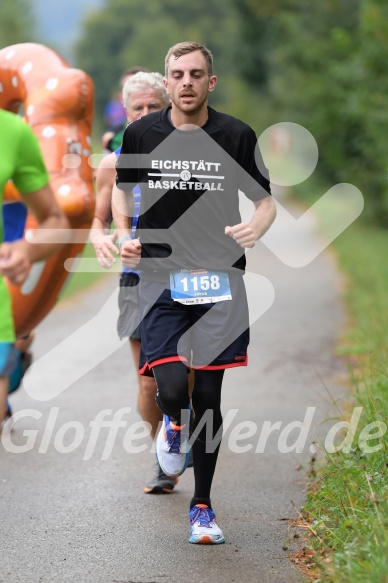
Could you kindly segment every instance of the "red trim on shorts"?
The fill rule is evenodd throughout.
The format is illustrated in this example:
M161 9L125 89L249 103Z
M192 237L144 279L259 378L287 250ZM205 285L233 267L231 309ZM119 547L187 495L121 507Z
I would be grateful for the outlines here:
M248 365L248 356L247 354L244 360L231 363L215 365L210 365L202 367L193 365L189 366L187 359L177 356L163 358L156 360L151 363L147 363L139 370L139 374L142 375L147 371L150 373L152 368L157 365L164 364L170 362L181 362L189 368L200 370L220 370Z
M139 374L141 375L145 375L146 372L150 373L150 367L149 369L148 363L145 363L143 367L140 369L139 370Z
M197 367L193 366L191 367L195 370L219 370L243 366L247 366L247 361L235 363L228 364L224 364L201 367Z
M243 366L247 366L248 362L248 355L246 355L245 359L240 361L235 362L226 364L214 365L210 365L202 367L197 367L193 365L192 366L193 369L204 370L219 370L238 367Z
M155 366L162 364L164 364L170 362L181 362L186 365L188 364L187 358L181 357L177 355L177 356L168 357L164 358L158 359L150 363L148 363L149 368L151 369Z
M188 366L188 364L187 359L180 356L168 356L165 358L158 358L158 360L154 360L153 362L146 362L144 366L140 369L139 370L139 374L143 375L147 371L151 372L151 370L154 366L158 366L160 364L166 364L166 362L181 362L187 366Z

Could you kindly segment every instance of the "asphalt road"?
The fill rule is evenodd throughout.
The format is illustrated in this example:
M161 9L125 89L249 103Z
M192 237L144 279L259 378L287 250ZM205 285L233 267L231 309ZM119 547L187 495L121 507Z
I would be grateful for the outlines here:
M335 356L335 344L345 320L340 300L341 280L330 251L326 251L303 268L288 267L260 242L249 254L248 270L269 280L263 309L275 298L270 308L252 325L248 367L227 371L223 391L223 416L234 417L224 436L211 499L227 542L217 547L200 547L188 544L187 512L193 485L192 469L186 470L172 496L145 496L143 487L153 474L154 460L149 441L131 432L140 418L136 410L136 378L128 344L115 337L118 274L107 274L99 284L67 301L60 302L38 329L34 350L35 365L26 377L26 386L10 398L19 418L10 436L0 447L0 500L1 534L0 582L15 583L132 583L201 582L294 583L303 580L288 558L295 545L283 550L293 535L286 518L294 518L303 504L312 443L325 437L328 425L321 422L336 411L330 400L342 397L346 378L345 364ZM292 422L301 422L310 414L301 454L289 450L301 432L297 428L285 438ZM303 249L321 243L312 220L300 234ZM117 428L117 435L108 427L97 427L99 415L109 422L114 416L125 425ZM287 226L280 221L274 225L271 237L282 237L287 248ZM134 451L143 444L147 451ZM253 300L255 310L261 302Z

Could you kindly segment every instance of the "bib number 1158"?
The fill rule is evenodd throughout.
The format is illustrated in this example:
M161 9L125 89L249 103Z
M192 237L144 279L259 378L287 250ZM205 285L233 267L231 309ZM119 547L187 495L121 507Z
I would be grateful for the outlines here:
M194 291L203 290L201 291L206 291L210 289L215 290L219 290L221 286L220 281L220 277L217 275L203 275L199 276L194 276L190 278L186 277L181 278L182 286L184 292L188 292L190 288Z
M222 301L231 300L232 298L228 273L202 270L200 271L174 271L170 273L170 280L171 296L173 300L185 304L215 303Z

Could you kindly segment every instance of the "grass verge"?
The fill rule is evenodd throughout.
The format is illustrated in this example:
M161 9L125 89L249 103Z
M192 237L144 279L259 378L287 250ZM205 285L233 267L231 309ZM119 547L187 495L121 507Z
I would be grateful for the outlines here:
M80 271L76 271L68 276L68 280L66 282L60 296L60 300L67 299L75 293L80 291L90 286L98 281L106 271L98 266L94 249L91 243L86 243L80 258L91 259L95 260L96 270L92 272Z
M350 426L344 428L337 451L322 454L311 473L307 501L297 522L308 533L301 552L296 553L295 562L303 565L303 572L317 583L388 583L388 458L387 454L388 372L387 358L388 336L388 232L356 221L333 242L340 269L347 275L345 298L349 314L349 326L338 347L338 353L347 356L349 363L349 378L354 389L339 421L353 421ZM303 200L310 199L304 187L296 194ZM354 416L356 409L360 416L357 424ZM326 216L321 223L324 233Z

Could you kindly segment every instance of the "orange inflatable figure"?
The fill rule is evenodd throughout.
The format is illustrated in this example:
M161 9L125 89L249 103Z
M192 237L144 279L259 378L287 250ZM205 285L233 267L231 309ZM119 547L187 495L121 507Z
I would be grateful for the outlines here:
M45 261L34 265L27 280L21 288L8 284L12 296L16 333L18 337L28 334L52 309L69 274L63 265L66 259L78 256L84 247L93 217L94 205L93 172L88 162L91 145L90 137L93 118L93 82L85 72L73 68L54 51L42 45L33 43L23 43L10 46L0 50L0 107L16 113L23 104L25 117L38 139L49 174L52 188L73 229L83 229L85 234L64 247L60 252ZM7 223L13 223L12 232L15 238L19 237L29 229L36 227L36 219L27 212L13 184L8 182L4 197L4 226L7 239Z

